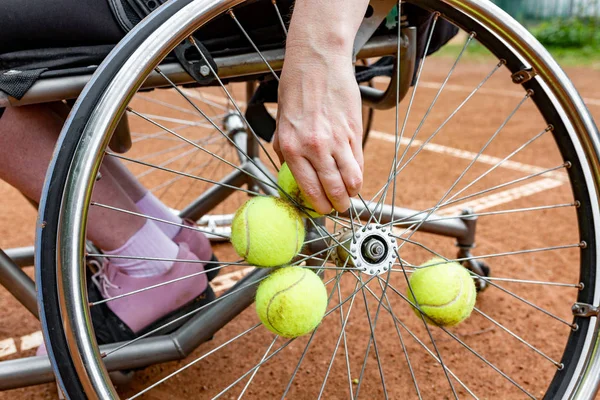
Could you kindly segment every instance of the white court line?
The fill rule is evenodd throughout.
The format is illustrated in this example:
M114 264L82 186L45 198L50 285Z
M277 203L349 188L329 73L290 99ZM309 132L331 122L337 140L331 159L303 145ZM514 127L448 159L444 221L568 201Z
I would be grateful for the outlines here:
M539 180L520 186L493 194L480 198L458 204L454 206L442 209L437 214L447 216L459 214L464 208L471 208L475 212L482 211L496 206L514 201L521 198L526 197L560 186L564 183L554 179L547 178Z
M16 348L15 342L13 338L8 338L10 339L5 339L0 341L0 357L3 357L16 353L17 349Z
M524 92L499 89L486 88L482 87L477 91L483 94L487 94L500 95L510 97L522 98L524 96ZM473 91L473 88L468 86L451 84L446 84L445 90L457 92L469 93ZM441 87L441 83L423 81L419 83L420 87L437 90ZM600 99L587 97L583 97L583 100L586 105L600 106ZM377 77L373 80L378 83L389 83L391 79L384 77Z
M251 271L254 270L254 267L249 267L241 270L236 271L226 274L217 276L210 282L211 286L215 292L219 292L230 288L242 278Z
M448 216L457 215L463 210L470 207L474 212L478 212L504 204L548 190L561 186L565 183L556 179L546 178L520 186L493 194L477 199L457 204L457 205L439 210L434 214L442 216ZM406 233L406 228L393 227L393 232L399 235Z
M423 149L437 153L444 154L463 159L472 160L477 156L477 153L432 143L428 143ZM531 174L541 172L546 170L546 168L531 165L513 161L507 160L498 167ZM393 143L395 143L395 136L391 134L379 131L371 130L369 136L375 138ZM481 154L477 160L479 162L490 165L495 165L500 162L502 158ZM569 177L564 173L553 171L546 174L548 176L561 181L567 182ZM423 141L417 140L413 140L410 147L417 147L422 145ZM411 142L409 138L401 138L401 144L406 145Z
M31 334L20 337L20 351L23 351L39 347L43 341L43 335L41 331L37 331Z

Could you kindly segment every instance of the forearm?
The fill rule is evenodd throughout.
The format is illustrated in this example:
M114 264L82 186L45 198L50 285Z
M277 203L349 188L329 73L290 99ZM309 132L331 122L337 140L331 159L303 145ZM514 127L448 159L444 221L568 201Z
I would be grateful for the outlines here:
M366 11L369 0L296 0L286 45L288 55L293 57L298 53L304 54L308 52L317 55L351 56L354 39Z

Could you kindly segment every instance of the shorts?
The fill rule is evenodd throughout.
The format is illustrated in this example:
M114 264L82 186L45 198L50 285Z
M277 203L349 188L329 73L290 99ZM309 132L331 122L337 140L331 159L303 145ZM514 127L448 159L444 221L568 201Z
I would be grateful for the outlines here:
M0 11L2 31L0 35L0 54L21 50L52 48L70 48L74 47L115 44L126 34L118 24L106 0L0 0Z

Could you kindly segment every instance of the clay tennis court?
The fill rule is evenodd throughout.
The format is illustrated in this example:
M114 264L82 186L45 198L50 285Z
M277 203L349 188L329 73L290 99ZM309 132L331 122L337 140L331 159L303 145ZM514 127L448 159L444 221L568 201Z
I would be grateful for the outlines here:
M434 205L516 107L524 102L465 175L457 190L472 181L528 140L547 127L521 87L511 83L509 73L501 68L406 168L406 179L399 179L396 194L397 205L420 210ZM449 331L537 397L542 396L556 368L548 359L560 361L570 327L492 286L479 296L476 311L469 320ZM375 332L382 372L371 347L359 394L364 398L383 398L382 374L390 398L417 398L403 349L405 345L423 398L452 398L451 391L441 368L419 342L397 324L383 308ZM478 227L476 255L490 254L577 243L578 237L574 208L566 206L532 212L481 216ZM233 342L142 396L149 399L210 398L262 360L273 341L273 335L261 327L248 334L246 340ZM455 215L467 206L479 213L573 203L565 168L559 169L445 208L441 215ZM374 295L382 295L378 285L372 281L372 292L358 295L346 328L347 352L341 343L331 368L323 394L326 399L348 398L350 387L346 359L351 367L353 380L359 377L370 333L365 303L372 318L378 310ZM524 398L524 394L448 334L436 328L430 328L446 366L475 393L485 393L481 398ZM577 247L488 259L493 276L577 284L579 255ZM286 398L317 398L338 340L342 318L337 308L318 330ZM494 67L495 60L461 60L408 152L408 158ZM33 355L41 340L40 323L0 287L0 360ZM545 134L464 193L473 193L561 165L563 161L550 134ZM365 148L365 181L363 196L370 199L386 180L394 152L394 110L376 112L373 128ZM36 212L19 193L0 181L0 247L9 248L33 244ZM259 369L245 393L246 398L280 398L310 337L298 338ZM137 372L132 384L118 389L128 397L256 324L258 320L253 309L248 309L185 360L154 366ZM497 283L561 319L570 321L577 288L505 282ZM427 61L404 136L410 139L452 65L454 60L436 56ZM596 121L600 120L599 69L569 68L565 69L584 98ZM388 291L393 313L430 349L432 344L421 321L401 297ZM182 180L163 198L173 209L202 192L207 186ZM0 399L34 399L57 398L54 383L0 393ZM451 257L456 255L454 240L417 232L412 239ZM331 307L351 295L357 281L346 273L332 296ZM242 269L225 269L213 284L216 291L224 290L243 275ZM406 245L400 256L418 265L432 256L417 246ZM163 124L171 128L185 121L200 121L187 112L171 110ZM133 154L157 151L166 143L158 139L137 142ZM548 357L537 355L489 319L501 323ZM176 104L176 97L169 91L153 91L143 96ZM138 109L148 114L159 108L156 103L135 99ZM214 248L220 259L233 260L230 246L221 244ZM390 281L401 294L407 290L403 274L397 273ZM222 206L224 212L242 203L243 196L237 193ZM166 177L161 172L141 180L150 187ZM223 398L237 398L247 379L230 390ZM143 122L131 120L133 133L144 129ZM469 397L467 390L454 381L459 397ZM280 338L271 349L271 353L286 342ZM331 280L336 274L327 270L324 280ZM241 98L243 86L235 86L236 95ZM402 103L400 115L404 115L408 100ZM382 89L386 83L383 79L375 84ZM349 302L343 305L343 313L348 312Z

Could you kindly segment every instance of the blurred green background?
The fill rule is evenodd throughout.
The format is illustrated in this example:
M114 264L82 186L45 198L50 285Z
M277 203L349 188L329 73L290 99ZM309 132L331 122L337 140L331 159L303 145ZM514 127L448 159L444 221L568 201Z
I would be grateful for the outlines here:
M600 0L491 0L529 29L534 35L552 54L561 64L571 66L576 65L591 66L600 70ZM475 45L469 47L468 51L471 58L484 57L488 52L481 46ZM459 39L442 50L442 55L452 53L463 46Z

